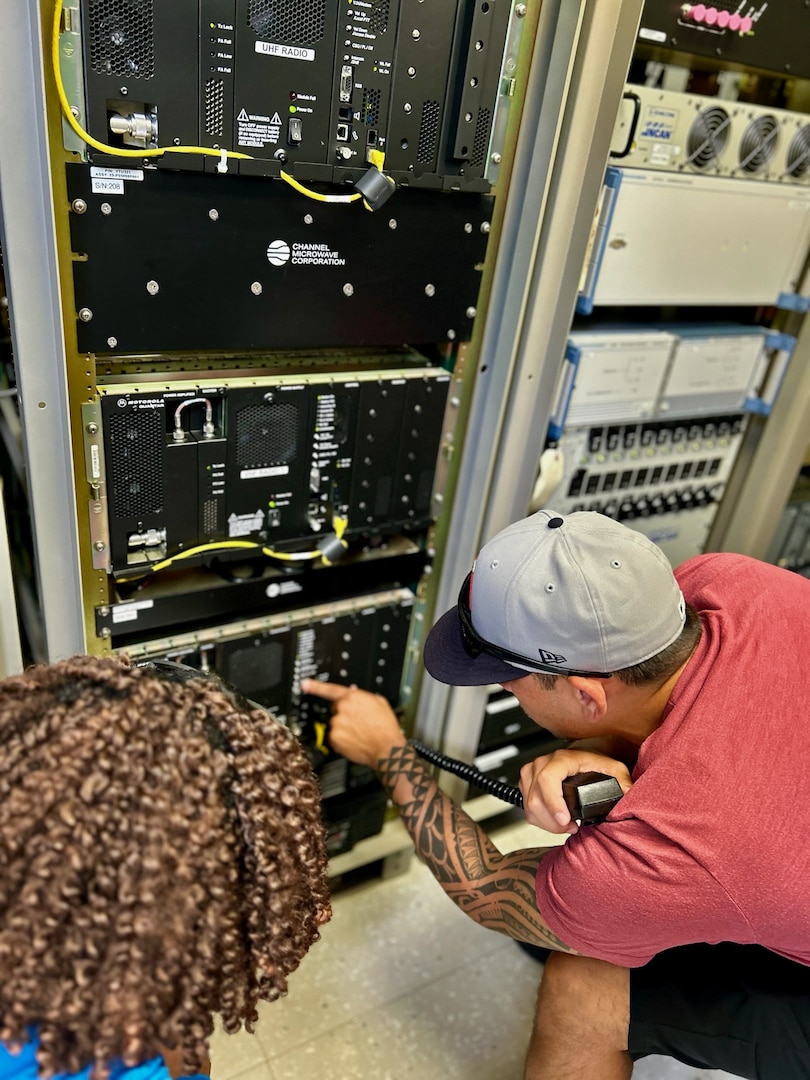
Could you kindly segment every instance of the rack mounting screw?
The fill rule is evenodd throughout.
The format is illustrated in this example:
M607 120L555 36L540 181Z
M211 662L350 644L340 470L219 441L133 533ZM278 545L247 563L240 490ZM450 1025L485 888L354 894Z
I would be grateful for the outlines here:
M147 292L151 295L156 295L159 291L160 287L158 283L154 280L149 280L146 285Z
M71 204L73 211L78 214L84 214L88 209L86 201L80 198L75 198Z
M491 229L490 223L486 221L483 221L480 227L480 231L484 234L488 234Z
M88 322L92 320L93 316L92 310L86 307L84 307L79 310L78 315L79 319L84 322Z
M98 609L98 613L99 617L104 618L108 617L110 613L109 607L103 606Z
M106 546L103 541L96 541L93 546L96 551L101 552L105 550Z
M525 16L527 12L527 6L522 3L516 5L515 9L515 13L517 17L521 18Z
M252 294L257 296L262 294L263 289L262 285L259 281L254 281L250 287Z
M86 424L86 429L87 433L93 435L97 434L98 430L98 425L93 422Z
M496 152L491 155L491 160L493 164L500 164L502 159L500 153Z
M473 306L471 306L466 309L466 313L467 317L471 319L475 318L477 313L477 309Z
M100 632L100 638L107 638L111 637L111 631L109 627L103 627Z

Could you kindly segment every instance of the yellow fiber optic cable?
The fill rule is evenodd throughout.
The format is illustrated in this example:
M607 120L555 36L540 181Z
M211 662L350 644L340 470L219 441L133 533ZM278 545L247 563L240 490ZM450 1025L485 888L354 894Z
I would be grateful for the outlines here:
M135 158L158 157L168 152L186 154L200 154L214 157L249 160L252 156L242 153L215 149L210 147L188 146L176 146L148 149L126 149L108 145L96 140L81 126L72 112L64 86L61 71L60 48L60 23L64 0L55 0L51 48L53 70L57 92L64 117L75 133L86 143L103 153L121 157Z
M284 181L300 193L316 201L328 203L348 203L356 201L362 198L361 192L354 193L350 195L332 195L319 193L307 188L287 173L281 170L280 176Z
M279 552L250 541L220 541L207 544L199 545L180 552L172 556L145 567L143 573L120 579L121 583L138 580L167 568L175 563L184 559L214 551L252 550L259 551L268 558L284 561L311 561L316 559L323 558L323 553L317 549L305 552L295 552L291 553Z

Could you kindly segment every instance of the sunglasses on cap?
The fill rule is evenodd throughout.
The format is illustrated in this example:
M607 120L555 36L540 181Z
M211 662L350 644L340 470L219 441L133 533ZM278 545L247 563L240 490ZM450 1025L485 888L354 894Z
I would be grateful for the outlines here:
M462 641L465 652L473 660L479 657L482 653L514 665L519 665L532 671L563 676L574 676L607 679L612 677L611 673L599 672L569 668L543 663L492 643L481 637L473 627L470 603L470 591L472 571L464 579L459 593L457 607L462 636Z

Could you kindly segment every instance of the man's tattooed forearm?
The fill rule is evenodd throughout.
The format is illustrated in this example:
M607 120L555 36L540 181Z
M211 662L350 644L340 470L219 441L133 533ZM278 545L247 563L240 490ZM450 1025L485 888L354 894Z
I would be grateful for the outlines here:
M396 805L421 858L457 905L480 924L518 939L565 951L569 948L546 927L537 910L534 885L536 867L544 853L542 849L503 856L476 823L456 804L442 793L409 746L393 748L387 757L378 762L380 777Z

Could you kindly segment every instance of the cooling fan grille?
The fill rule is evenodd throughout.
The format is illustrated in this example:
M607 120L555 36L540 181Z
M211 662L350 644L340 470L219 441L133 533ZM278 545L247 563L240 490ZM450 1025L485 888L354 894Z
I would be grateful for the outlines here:
M755 117L748 125L739 141L738 152L739 169L748 173L756 173L762 171L772 159L778 145L779 122L773 114L766 113Z
M688 163L697 169L704 169L717 163L729 137L730 117L724 109L718 106L712 106L701 111L695 118L688 133L686 146Z
M785 173L793 178L798 179L810 173L810 123L798 130L791 141L787 153Z

